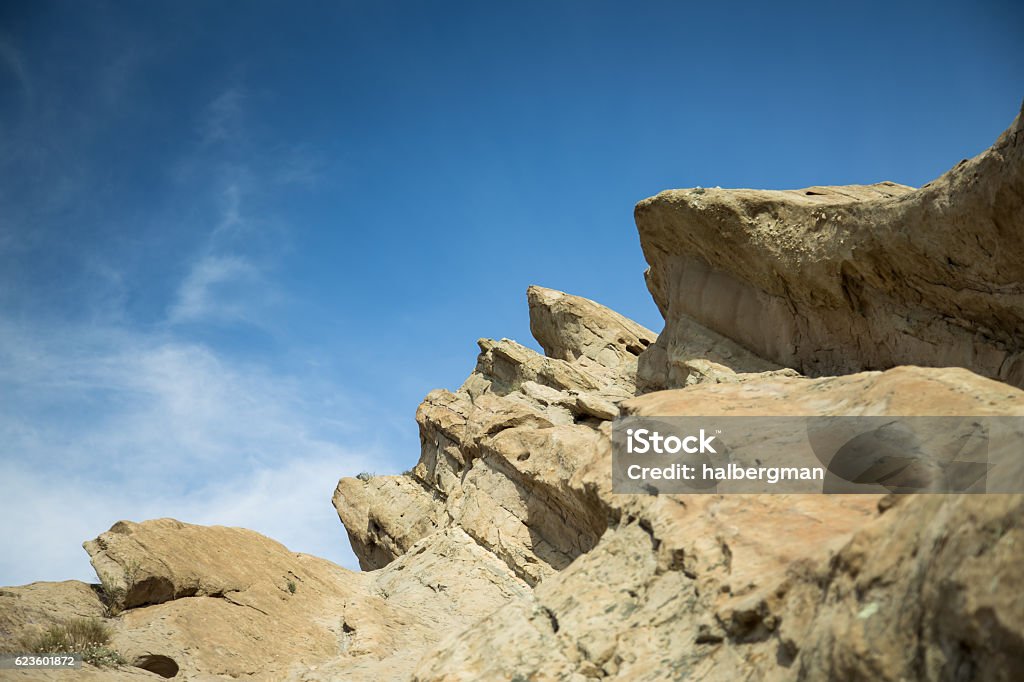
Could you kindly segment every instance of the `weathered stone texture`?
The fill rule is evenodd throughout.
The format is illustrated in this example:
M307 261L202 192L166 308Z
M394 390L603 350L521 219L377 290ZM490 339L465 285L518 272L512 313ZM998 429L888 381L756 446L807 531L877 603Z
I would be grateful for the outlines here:
M638 203L634 213L648 265L648 286L667 322L651 355L641 360L641 383L651 388L684 385L687 374L679 365L700 356L740 371L763 371L751 357L731 344L710 347L706 337L724 337L754 355L810 375L820 376L901 365L958 366L1019 386L1024 385L1024 124L1020 115L992 147L918 190L888 182L868 186L816 187L789 191L698 189L666 191Z

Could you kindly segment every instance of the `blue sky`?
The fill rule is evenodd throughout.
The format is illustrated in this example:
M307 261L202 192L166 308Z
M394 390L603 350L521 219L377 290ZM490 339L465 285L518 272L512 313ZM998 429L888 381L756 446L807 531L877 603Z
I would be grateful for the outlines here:
M355 567L345 534L329 502L336 479L363 470L392 473L411 467L419 454L414 408L430 388L457 387L472 368L479 336L529 339L525 289L531 282L594 298L658 331L661 321L643 285L644 264L632 220L634 202L667 188L702 186L783 188L890 180L919 186L988 146L1013 118L1024 95L1024 9L1016 2L863 3L830 8L828 3L394 2L25 2L0 4L0 537L0 584L93 576L80 545L118 520L166 516L255 528L289 545Z

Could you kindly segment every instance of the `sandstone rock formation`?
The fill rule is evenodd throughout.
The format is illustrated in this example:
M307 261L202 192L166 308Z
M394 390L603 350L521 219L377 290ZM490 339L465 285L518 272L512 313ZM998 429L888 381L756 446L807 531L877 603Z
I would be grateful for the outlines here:
M0 593L0 641L11 649L19 633L73 616L100 617L109 611L102 598L103 590L116 594L122 613L109 621L115 630L111 645L132 665L103 671L100 679L147 677L202 680L243 677L264 680L374 680L407 678L424 653L447 632L462 630L508 601L522 598L529 590L501 561L475 544L458 528L448 528L409 548L409 553L376 573L354 573L316 557L293 553L274 541L246 529L195 526L168 519L136 523L122 522L85 545L104 584L98 591L79 582L38 583ZM17 673L39 679L67 679L67 671Z
M641 384L648 388L683 386L689 374L682 363L697 355L742 372L762 370L751 354L816 377L899 365L958 366L1019 386L1024 386L1024 123L1020 115L992 147L918 190L888 182L868 186L818 187L788 191L698 189L665 191L638 204L634 214L648 265L648 286L667 322L657 345L641 362Z
M955 679L942 652L960 646L966 657L950 666L982 666L988 642L983 634L993 593L984 592L976 605L964 604L959 617L977 629L972 635L916 630L893 620L896 609L911 609L922 618L935 620L934 613L914 605L924 578L969 592L985 585L1015 584L1024 574L1008 557L1017 540L1010 538L989 545L987 528L1021 529L1021 496L1004 496L995 505L952 497L904 500L871 496L627 496L611 494L608 426L602 425L595 454L567 481L568 488L597 496L609 525L595 546L563 570L540 581L528 601L507 604L479 624L448 641L416 669L419 680L620 678L633 680L702 679ZM1024 393L965 371L906 368L827 379L776 378L766 381L703 385L642 396L619 404L625 414L764 414L768 412L835 414L1024 414ZM859 546L873 547L878 537L911 523L900 541L869 557L879 574L896 562L907 573L892 583L877 573L866 591L850 588L859 568L843 573L837 558ZM969 587L952 574L928 573L941 552L927 541L953 531L975 539L973 549L987 558L974 562ZM878 648L870 665L847 637L851 620L857 625L876 627L879 641L900 630L904 640ZM1000 649L1003 661L988 670L1011 670L1022 633L1013 604L1006 607L993 620L1010 638ZM536 438L532 458L549 454L561 434L551 429ZM888 610L873 622L862 624L884 606ZM938 513L942 523L929 522Z
M635 389L638 356L655 341L657 335L632 321L590 300L537 286L530 286L527 291L530 314L530 331L543 349L546 356L580 364L600 373L614 372L617 384L627 389Z
M666 319L661 337L590 300L539 287L529 288L530 327L544 355L512 341L482 339L476 368L457 391L432 391L417 410L421 447L418 463L406 475L342 478L332 499L364 572L351 572L243 529L193 526L168 519L119 523L85 546L104 585L44 582L0 591L0 646L12 650L24 634L69 617L103 618L113 630L112 645L130 665L102 670L88 666L70 679L492 680L994 680L1024 680L1024 495L620 495L611 490L611 420L618 416L725 415L1024 415L1021 311L1022 127L1020 117L993 148L920 190L891 184L785 192L696 190L662 193L636 207L641 243L650 264L648 284ZM13 672L11 679L69 679L67 672Z
M616 404L635 394L636 357L656 338L652 332L589 300L534 286L528 290L531 325L542 345L559 358L543 356L511 340L479 340L480 352L476 369L456 393L440 390L430 393L417 412L423 454L409 477L376 477L369 480L342 479L333 499L364 569L379 568L406 550L410 545L438 528L457 526L504 561L522 579L534 585L594 546L606 526L605 512L592 491L574 489L568 482L592 457L600 437L593 427L618 415ZM546 457L532 457L542 448Z
M958 670L983 670L1007 680L1022 658L1013 654L1023 632L1012 604L1000 610L993 622L1008 636L991 666L992 644L983 635L993 598L988 591L962 607L958 619L975 624L973 633L942 631L936 613L916 603L927 579L969 593L982 585L1015 584L1024 574L1008 560L1015 538L989 544L987 528L1021 529L1020 496L999 497L995 504L952 497L901 501L896 498L825 496L634 497L612 495L607 422L567 421L554 394L524 415L529 389L494 391L488 378L494 346L485 342L476 374L464 386L486 385L475 401L457 394L433 393L419 410L425 450L412 476L421 484L420 497L446 510L432 516L463 527L535 587L527 599L511 601L422 660L414 680L517 679L673 679L688 673L696 679L955 679ZM651 394L618 402L623 414L790 414L901 415L1024 414L1024 392L960 369L901 368L815 380L775 372ZM343 520L377 514L382 528L393 515L372 491L394 485L387 479L341 480L335 501ZM949 523L986 558L975 562L969 578L928 571L943 558L927 540L953 530ZM590 526L568 516L584 544L563 547L569 565L548 561L552 524L552 493L589 512ZM860 567L843 572L839 558L906 524L912 525L885 553L868 557L877 564L875 582L864 589L853 588ZM386 536L369 536L347 523L356 545L395 547ZM857 627L879 640L868 658L862 642L846 640ZM894 619L897 609L930 624L920 631ZM905 572L892 585L876 574L895 563ZM520 361L531 368L542 362L522 349Z

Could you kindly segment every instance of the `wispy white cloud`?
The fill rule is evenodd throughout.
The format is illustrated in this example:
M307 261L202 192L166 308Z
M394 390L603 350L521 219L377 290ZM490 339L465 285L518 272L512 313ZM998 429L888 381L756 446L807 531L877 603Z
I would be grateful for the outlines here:
M99 248L72 254L81 290L68 289L70 298L53 307L36 280L14 277L0 291L0 533L0 584L92 576L80 544L120 520L171 516L188 522L239 525L266 533L297 551L307 551L356 567L345 533L329 503L336 478L366 469L387 471L389 459L362 424L378 423L365 405L318 378L314 368L293 369L280 357L243 360L230 343L215 347L201 334L217 326L243 325L274 335L273 314L288 297L274 273L288 230L256 207L276 187L314 182L315 169L299 154L287 153L276 163L272 145L253 148L247 140L244 88L230 86L207 107L195 146L167 165L188 171L169 180L187 188L212 188L212 208L205 217L189 211L160 216L161 221L196 220L172 236L179 254L186 239L192 244L191 257L179 262L178 275L155 286L145 278L145 260L163 235L140 233L128 267L113 259L125 252ZM27 250L26 221L5 218L0 211L0 248ZM104 80L113 96L127 87L138 61L128 58ZM21 201L35 212L33 223L53 224L51 236L67 229L64 214ZM47 202L61 193L63 156L47 162ZM42 233L34 238L30 255L42 258L55 242ZM144 322L128 309L141 292L149 299ZM20 65L0 43L0 60L10 69ZM79 204L64 198L56 206ZM95 170L83 163L86 177ZM62 303L81 307L69 312Z
M243 105L246 99L246 92L239 86L231 86L222 91L218 96L211 101L206 110L200 125L200 135L203 143L208 145L221 143L238 141L242 134L243 116Z
M2 69L0 73L5 70L16 81L20 89L26 105L30 105L33 98L33 86L22 53L10 42L0 36L0 65Z
M167 321L171 324L206 322L221 324L242 323L261 327L261 314L281 299L283 293L266 277L267 262L253 255L265 241L265 235L259 234L270 230L268 221L251 218L243 204L251 192L263 191L277 180L273 177L263 177L252 169L254 155L243 149L244 128L243 115L244 91L237 85L226 89L208 105L202 128L202 144L229 143L247 160L229 162L217 154L202 164L208 174L213 167L220 188L216 198L218 215L212 220L205 239L186 269L173 301L167 311ZM197 158L205 155L195 152Z
M220 218L211 236L211 241L215 243L219 239L229 237L247 224L243 219L241 203L242 199L242 191L238 182L229 182L221 193L221 211Z
M245 258L237 255L202 255L193 263L178 289L176 299L169 311L168 318L171 323L192 322L202 320L225 322L254 322L252 311L254 305L266 304L265 298L269 292L260 270ZM251 289L263 286L264 298L253 297Z
M355 567L345 534L329 502L337 477L380 466L382 453L340 446L350 425L336 420L349 409L354 422L364 418L347 398L315 382L232 361L206 347L119 329L31 329L5 322L0 325L0 467L4 514L0 515L0 537L5 537L5 550L0 557L0 584L43 579L88 578L91 572L79 544L120 520L172 516L189 522L240 525L268 534L295 550L311 552Z
M192 260L186 263L186 270L167 313L167 321L171 324L206 322L221 324L244 324L252 326L265 326L264 314L283 299L283 294L268 275L274 255L266 255L266 243L276 235L271 235L274 230L267 221L252 219L245 210L246 185L259 183L247 169L231 168L218 196L218 213Z

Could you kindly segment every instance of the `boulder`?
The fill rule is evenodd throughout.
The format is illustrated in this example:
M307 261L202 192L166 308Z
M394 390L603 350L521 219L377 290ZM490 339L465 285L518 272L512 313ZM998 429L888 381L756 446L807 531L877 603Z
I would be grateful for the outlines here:
M339 481L332 501L346 530L362 569L368 571L383 567L406 552L415 542L432 533L442 524L441 507L437 502L436 493L432 493L417 480L407 476L364 476L360 478L344 478Z

